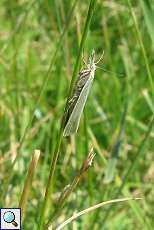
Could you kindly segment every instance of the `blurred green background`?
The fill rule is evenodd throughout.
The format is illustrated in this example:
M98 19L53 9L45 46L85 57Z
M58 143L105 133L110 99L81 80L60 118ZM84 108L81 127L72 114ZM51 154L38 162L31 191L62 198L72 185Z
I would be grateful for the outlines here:
M104 60L97 65L114 73L97 69L94 82L83 114L77 135L70 138L63 138L60 150L60 155L57 163L52 194L52 203L50 209L54 210L57 204L57 200L64 187L72 181L92 145L96 153L93 165L84 176L65 204L56 222L61 222L69 217L75 212L82 210L102 201L125 197L143 197L143 201L131 201L102 208L81 217L64 229L98 229L121 230L154 229L154 129L151 123L154 111L154 85L153 80L154 68L154 2L145 0L134 1L120 0L114 1L97 0L84 48L83 54L86 61L93 48L98 59L104 50ZM0 0L0 7L0 132L0 177L1 207L17 207L19 202L25 179L34 149L40 149L41 155L32 184L27 205L23 226L25 230L37 228L38 219L49 173L50 162L54 151L74 66L78 53L90 1L86 0L76 0L75 7L70 17L70 12L74 1L64 0L41 0L37 1L19 0ZM60 36L65 31L64 36Z

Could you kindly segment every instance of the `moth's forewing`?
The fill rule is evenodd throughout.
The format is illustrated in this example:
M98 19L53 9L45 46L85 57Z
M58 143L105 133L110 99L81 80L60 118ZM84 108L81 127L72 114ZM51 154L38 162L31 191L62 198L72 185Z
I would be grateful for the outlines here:
M70 99L68 103L68 108L67 113L68 111L68 116L69 118L71 114L78 99L82 90L90 76L91 70L89 69L83 69L79 74L78 78L75 84L75 88L73 92L73 95Z
M81 92L74 107L66 125L64 129L64 131L63 136L67 136L71 135L76 132L79 126L79 124L82 112L86 102L89 93L90 87L91 89L92 82L94 78L94 72L93 70L90 74L90 75Z

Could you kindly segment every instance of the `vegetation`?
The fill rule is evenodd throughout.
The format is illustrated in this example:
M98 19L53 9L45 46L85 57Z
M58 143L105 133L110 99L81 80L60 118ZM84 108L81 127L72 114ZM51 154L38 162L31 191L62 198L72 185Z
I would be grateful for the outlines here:
M77 0L71 1L65 0L15 1L1 0L0 5L1 26L0 35L0 113L1 117L0 124L1 131L0 140L0 207L22 207L23 229L45 230L49 227L53 229L62 229L127 230L139 229L152 230L154 226L154 188L153 184L154 178L154 83L153 76L154 24L154 4L151 0L127 1ZM97 60L104 53L103 61L99 63L95 74L95 78L81 120L78 132L70 137L63 137L63 127L68 100L72 94L74 85L80 70L84 65L83 58L87 61L94 48Z

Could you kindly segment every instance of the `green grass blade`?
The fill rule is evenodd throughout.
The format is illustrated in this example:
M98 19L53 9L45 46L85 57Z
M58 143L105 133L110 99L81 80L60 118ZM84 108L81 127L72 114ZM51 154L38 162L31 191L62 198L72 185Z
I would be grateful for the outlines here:
M146 132L142 142L141 143L136 154L135 158L130 166L127 171L123 179L122 178L122 183L118 190L114 196L114 197L118 197L121 193L122 190L127 182L129 178L129 177L135 169L137 167L139 160L145 152L143 151L148 140L151 132L153 128L154 124L154 118L153 116L152 120L149 125L147 132ZM105 223L107 221L111 211L113 210L112 207L111 208L107 210L105 215L103 219L103 223Z
M149 34L154 45L154 12L152 8L149 0L140 0L140 3L142 7L145 19L146 24L148 31Z
M124 111L123 111L120 124L119 133L115 143L111 151L111 158L110 158L105 172L104 183L108 184L109 183L112 181L113 181L114 177L116 173L115 174L116 167L118 160L120 152L121 146L124 136L124 131L126 120L127 110L128 106L126 102L124 106Z
M138 24L134 11L132 7L131 2L130 0L127 0L128 2L129 7L132 17L134 24L134 28L135 26L137 36L141 49L144 60L147 73L149 82L151 88L151 92L153 96L153 100L154 98L154 86L153 79L151 71L149 62L146 52L143 41L141 35Z

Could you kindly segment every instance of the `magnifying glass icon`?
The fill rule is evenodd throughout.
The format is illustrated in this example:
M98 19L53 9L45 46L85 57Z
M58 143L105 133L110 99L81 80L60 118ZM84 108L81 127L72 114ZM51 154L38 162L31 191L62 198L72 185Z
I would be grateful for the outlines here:
M15 215L12 211L9 211L5 212L3 216L3 220L7 223L10 223L16 227L18 226L17 222L15 220Z

